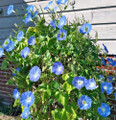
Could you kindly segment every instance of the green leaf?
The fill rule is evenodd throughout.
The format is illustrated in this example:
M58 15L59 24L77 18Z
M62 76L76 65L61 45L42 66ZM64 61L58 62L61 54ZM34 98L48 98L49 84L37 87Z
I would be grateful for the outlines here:
M74 86L71 85L66 82L63 84L63 88L68 92L69 95L70 93L74 88L75 90Z
M7 68L7 64L8 65L6 60L5 59L2 63L1 68L1 70L3 70Z
M100 93L100 95L101 99L105 102L107 102L106 97L103 93Z

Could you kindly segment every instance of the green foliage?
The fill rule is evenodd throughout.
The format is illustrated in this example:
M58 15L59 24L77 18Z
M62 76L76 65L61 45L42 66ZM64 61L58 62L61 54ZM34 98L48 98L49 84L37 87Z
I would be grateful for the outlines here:
M21 93L25 91L33 91L35 96L35 100L34 104L30 108L32 115L32 119L35 118L38 120L48 120L46 119L55 120L78 120L78 118L84 118L84 120L88 119L95 120L101 120L101 118L98 114L97 109L103 101L106 102L106 98L104 94L102 94L100 89L98 88L92 91L88 91L84 88L77 90L72 84L73 78L76 76L83 76L87 79L94 78L99 88L100 84L98 80L98 75L103 71L97 71L96 66L101 66L101 61L99 57L100 51L99 46L96 45L97 40L91 40L89 35L84 35L79 32L79 25L84 23L80 21L73 21L69 26L69 21L64 27L64 29L67 30L67 38L62 41L58 41L56 37L59 31L59 28L54 29L49 25L47 20L41 15L37 20L33 21L36 25L33 27L29 27L26 31L22 28L18 29L19 32L21 30L25 32L25 37L19 42L17 42L16 35L11 38L15 43L15 49L9 53L5 53L6 58L3 62L1 68L2 70L6 68L8 63L13 63L15 68L18 67L20 68L20 72L15 75L17 76L12 77L7 84L16 84L19 89ZM78 106L77 101L81 95L88 95L92 100L92 105L91 109L85 111L81 111ZM30 81L29 76L29 70L34 66L38 66L41 68L42 72L40 79L35 83ZM51 68L54 62L59 61L63 64L64 68L63 74L58 76L51 72ZM26 58L22 58L20 54L21 50L27 46L32 50ZM29 46L27 41L30 36L34 36L36 39L36 44L32 46ZM58 14L52 14L55 19L59 20L61 13ZM20 99L15 100L14 106L20 106ZM63 8L65 9L68 7L66 6ZM13 69L12 67L11 65L11 69Z

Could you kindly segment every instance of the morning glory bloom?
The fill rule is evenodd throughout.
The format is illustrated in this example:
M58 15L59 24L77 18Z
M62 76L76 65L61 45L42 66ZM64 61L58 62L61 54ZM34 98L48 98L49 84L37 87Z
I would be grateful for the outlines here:
M111 110L109 105L105 104L107 103L103 103L102 102L101 107L98 108L98 112L101 116L106 117L110 115L110 110Z
M17 40L20 41L24 38L24 34L23 31L19 31L21 32L18 32L17 36Z
M103 94L106 90L106 92L108 95L112 93L113 91L113 87L112 83L107 82L103 82L101 86L101 90Z
M96 83L93 77L92 79L86 80L85 83L85 88L88 90L93 90L97 88Z
M27 12L30 13L28 12L33 12L34 8L34 6L33 5L29 5L26 9Z
M28 92L23 92L21 96L20 101L21 105L25 107L29 107L33 104L35 99L34 95L32 91L26 91Z
M26 58L28 55L30 50L29 47L25 47L21 52L21 56L24 58Z
M13 96L16 101L20 96L20 93L17 89L16 87L13 92Z
M16 69L17 73L20 71L20 68L17 67ZM16 76L16 74L14 73L11 75Z
M25 107L23 110L22 114L22 118L25 119L27 119L29 116L29 112L30 114L29 110L30 108L29 107Z
M14 12L14 5L9 5L7 12L8 16L9 15Z
M103 80L104 76L103 78L103 74L102 76L100 73L99 78L100 81Z
M102 44L104 48L104 49L108 54L109 52L107 48L104 44Z
M9 38L5 40L2 46L6 49L6 47L10 44L11 40Z
M73 86L78 89L80 89L85 86L85 77L82 76L78 77L77 76L75 77L74 78L72 82Z
M26 24L31 21L32 21L31 14L32 13L28 13L27 12L26 17L24 21Z
M57 40L61 41L66 39L67 35L67 31L63 29L60 29L60 31L57 35Z
M85 25L82 25L80 29L79 28L80 33L84 34L88 34L91 30L92 29L92 25L87 23L83 24Z
M33 82L37 82L39 79L41 75L41 69L37 66L33 66L35 67L32 67L29 73L30 80Z
M107 58L108 61L110 65L114 66L114 62L112 58Z
M63 4L67 4L65 3L69 0L57 0L56 2L58 5Z
M60 19L57 27L61 29L66 23L66 17L64 16L63 15Z
M85 95L82 95L78 100L77 102L80 109L82 110L86 110L91 108L92 101L91 98Z
M4 53L4 50L1 46L0 48L0 59L2 57Z
M106 65L106 63L104 58L103 57L101 62L105 67Z
M50 8L53 2L54 1L50 1L46 7L44 7L44 10L46 10Z
M38 11L35 11L33 16L32 17L33 20L38 14Z
M56 27L56 20L57 22L56 18L55 20L50 22L50 24L54 30Z
M10 41L10 43L8 45L5 49L7 51L12 51L14 49L15 45L14 41Z
M28 45L34 45L36 41L35 37L34 36L30 36L32 37L29 37L28 41Z
M64 67L61 62L55 62L52 67L52 72L57 75L63 74L62 73L64 69Z

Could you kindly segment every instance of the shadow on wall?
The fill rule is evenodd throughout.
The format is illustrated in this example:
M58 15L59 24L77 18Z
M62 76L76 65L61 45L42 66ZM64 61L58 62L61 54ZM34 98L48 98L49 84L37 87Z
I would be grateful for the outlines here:
M10 36L8 35L12 35L13 33L13 29L15 29L14 23L17 24L21 23L21 22L24 23L23 21L25 12L24 9L25 8L29 5L35 2L35 0L4 0L0 2L0 45L2 45L4 40ZM12 13L11 15L7 15L7 11L8 7L11 3L12 4L14 5L14 9L15 11L17 10L18 12L16 16L16 14ZM20 21L17 19L17 15L18 15L18 17L22 20ZM26 28L26 25L25 26Z

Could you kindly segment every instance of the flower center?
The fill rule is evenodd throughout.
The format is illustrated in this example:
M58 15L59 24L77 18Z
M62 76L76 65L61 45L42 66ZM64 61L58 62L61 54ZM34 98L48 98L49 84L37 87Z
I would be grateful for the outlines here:
M64 37L64 33L61 33L60 36L61 38Z
M58 71L61 71L61 67L58 67Z
M107 86L104 86L104 89L107 90Z
M27 100L28 103L31 102L31 97L28 97Z
M3 44L7 45L8 43L8 41L7 41Z
M88 28L86 26L84 30L86 33L88 30Z
M81 102L84 104L86 104L86 101Z
M38 72L36 72L34 76L35 79L38 75Z
M106 109L102 108L102 112L106 111L104 110Z
M94 83L92 83L91 82L90 87L94 87Z
M78 83L80 86L83 82L84 81L78 81Z

